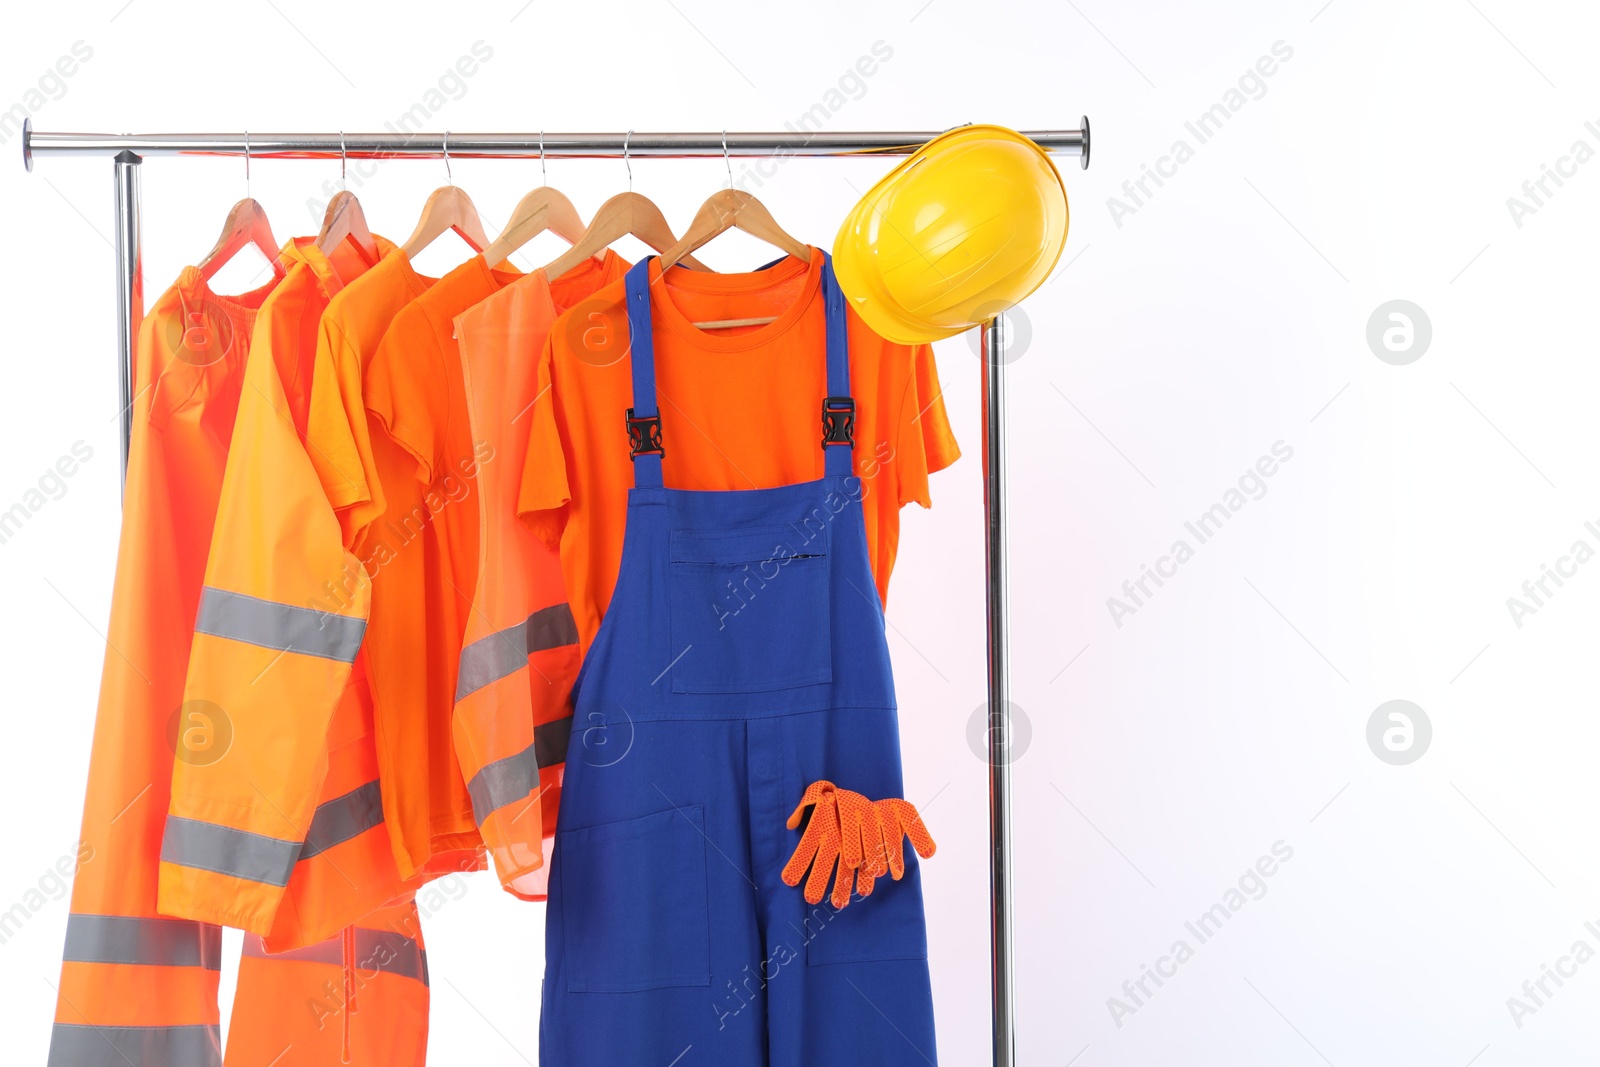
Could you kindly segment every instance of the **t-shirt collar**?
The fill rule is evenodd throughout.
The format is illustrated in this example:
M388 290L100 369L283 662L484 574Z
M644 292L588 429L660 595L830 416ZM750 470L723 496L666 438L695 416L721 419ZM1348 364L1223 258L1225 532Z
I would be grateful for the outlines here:
M695 271L679 266L671 268L664 279L656 262L651 263L652 314L655 320L695 346L705 350L727 352L747 350L768 344L786 333L806 315L819 293L824 257L821 248L810 246L809 262L788 255L765 269L747 273L721 274ZM798 295L772 322L750 331L732 335L699 329L673 302L670 291L675 288L697 292L736 295L741 292L761 292L802 275L806 277Z

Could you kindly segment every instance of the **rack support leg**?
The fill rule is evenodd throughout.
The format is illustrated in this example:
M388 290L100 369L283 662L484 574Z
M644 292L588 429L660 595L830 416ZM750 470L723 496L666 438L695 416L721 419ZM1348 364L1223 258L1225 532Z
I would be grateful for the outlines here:
M133 405L132 388L134 355L144 306L142 287L140 178L141 156L124 150L114 157L114 189L117 325L117 354L120 395L120 457L124 489L129 456Z
M1004 369L1007 343L1005 317L999 314L983 327L983 465L986 520L988 719L989 793L991 857L991 916L993 1067L1015 1067L1012 916L1010 739L1011 734L1008 667L1005 471Z

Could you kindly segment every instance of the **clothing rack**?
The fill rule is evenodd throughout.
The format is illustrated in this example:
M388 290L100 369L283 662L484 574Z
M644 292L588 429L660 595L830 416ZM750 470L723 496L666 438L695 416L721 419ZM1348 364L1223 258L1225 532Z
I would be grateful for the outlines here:
M117 320L116 348L121 402L121 458L125 472L132 421L132 362L143 305L141 261L140 165L145 157L218 156L282 159L330 159L443 158L446 148L453 157L501 159L547 157L625 158L633 155L672 158L735 156L743 157L909 155L938 132L570 133L249 133L113 134L35 132L25 119L21 141L24 167L32 172L36 157L109 156L113 159ZM994 1067L1015 1067L1010 797L1010 721L1006 579L1004 370L1007 340L1003 314L983 326L983 470L986 519L988 723L991 861L992 1047ZM1086 170L1090 157L1090 126L1085 116L1077 129L1021 131L1049 152L1078 157Z

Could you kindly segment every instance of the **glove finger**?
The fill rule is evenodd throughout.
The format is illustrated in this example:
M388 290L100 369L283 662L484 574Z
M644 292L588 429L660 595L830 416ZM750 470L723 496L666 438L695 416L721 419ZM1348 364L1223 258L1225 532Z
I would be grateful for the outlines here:
M813 904L820 902L826 894L829 877L833 875L838 855L837 849L830 849L825 841L816 857L806 884L806 901Z
M783 880L790 885L798 884L807 867L816 856L836 817L831 793L824 793L819 798L795 851L782 874Z
M860 867L863 859L863 832L867 814L871 808L871 802L861 794L846 790L836 790L835 797L839 808L842 839L841 845L842 863L852 869Z
M825 893L827 882L840 852L839 833L836 807L830 795L823 798L814 811L812 818L814 822L820 821L818 848L806 889L806 900L813 904L820 902Z
M903 877L905 868L901 829L898 819L890 817L886 819L885 847L887 872L897 881Z
M862 897L870 896L875 886L876 877L873 870L869 866L864 864L856 873L856 892Z
M908 802L902 800L897 808L898 816L904 827L906 835L911 841L918 854L923 858L928 858L934 855L937 846L915 807Z
M892 817L886 817L882 809L875 804L872 813L871 833L869 839L871 843L872 853L870 867L873 875L879 877L893 870L900 861L900 849L898 827Z
M883 820L874 806L866 812L863 818L862 835L862 861L860 869L877 878L886 872L884 853L884 833Z
M821 824L814 817L802 835L797 847L780 875L785 884L792 886L797 885L817 852L821 833Z
M842 856L837 870L831 902L835 909L842 909L849 904L851 895L851 885L855 871L844 866Z

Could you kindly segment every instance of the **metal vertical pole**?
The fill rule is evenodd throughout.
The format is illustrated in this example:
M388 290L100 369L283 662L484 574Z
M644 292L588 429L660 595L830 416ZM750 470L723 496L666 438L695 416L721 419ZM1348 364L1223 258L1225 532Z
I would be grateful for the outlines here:
M1005 453L1004 366L1006 350L1006 320L999 314L983 327L983 466L986 521L988 716L988 744L990 771L991 912L993 1067L1015 1067L1012 949L1013 945L1011 872L1010 715L1007 630L1007 583L1005 526Z
M134 355L143 307L141 249L140 156L130 151L123 151L114 156L114 182L117 315L117 352L120 395L120 451L122 476L125 488L132 425L132 378Z

